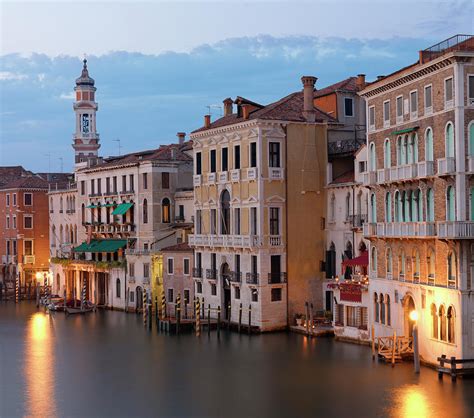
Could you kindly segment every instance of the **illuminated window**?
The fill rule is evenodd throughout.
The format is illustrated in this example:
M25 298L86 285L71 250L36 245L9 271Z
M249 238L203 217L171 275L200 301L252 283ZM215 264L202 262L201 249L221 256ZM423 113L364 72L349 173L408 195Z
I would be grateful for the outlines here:
M162 200L162 223L169 223L170 221L171 214L170 213L170 200L167 198L166 198Z
M435 304L432 304L431 307L432 327L432 338L437 339L438 339L438 322L437 309Z
M455 307L451 306L448 308L447 315L447 328L448 326L447 332L448 342L454 344L455 342L455 313L454 308Z

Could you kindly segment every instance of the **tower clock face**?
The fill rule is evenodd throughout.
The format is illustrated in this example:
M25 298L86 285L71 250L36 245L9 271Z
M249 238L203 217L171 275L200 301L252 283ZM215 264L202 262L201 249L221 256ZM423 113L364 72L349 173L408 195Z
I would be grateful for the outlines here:
M87 114L82 114L81 127L82 133L89 133L90 131L90 122L89 115Z

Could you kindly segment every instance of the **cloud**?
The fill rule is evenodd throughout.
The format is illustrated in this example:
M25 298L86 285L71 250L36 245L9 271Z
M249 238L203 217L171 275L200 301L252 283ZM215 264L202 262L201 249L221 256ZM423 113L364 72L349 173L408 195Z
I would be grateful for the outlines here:
M60 99L67 100L74 100L75 96L74 92L71 92L67 93L61 93L59 96Z
M0 71L0 81L15 81L22 80L27 78L27 75L18 73L15 73L7 71Z

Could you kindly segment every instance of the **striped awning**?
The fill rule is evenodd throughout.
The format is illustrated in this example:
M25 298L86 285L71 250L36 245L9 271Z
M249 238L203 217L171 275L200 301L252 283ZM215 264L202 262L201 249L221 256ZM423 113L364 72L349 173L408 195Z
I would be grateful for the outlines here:
M133 203L122 203L121 205L120 203L112 213L112 215L124 215L133 205Z
M110 240L92 240L90 243L84 242L77 247L72 250L75 252L89 252L93 253L106 252L114 252L120 249L125 247L127 244L127 240L112 239Z

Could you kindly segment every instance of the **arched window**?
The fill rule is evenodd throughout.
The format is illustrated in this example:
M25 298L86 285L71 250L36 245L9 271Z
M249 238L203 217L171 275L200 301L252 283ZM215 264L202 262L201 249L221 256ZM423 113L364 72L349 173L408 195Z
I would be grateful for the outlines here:
M385 218L386 222L392 222L391 205L391 196L390 192L387 192L385 198Z
M431 307L432 327L432 338L434 339L438 339L438 320L437 309L435 304L432 304Z
M393 266L393 259L392 250L389 246L386 251L386 268L387 278L392 278Z
M69 231L69 227L70 226L66 225L65 229L65 233L64 240L65 238L65 243L69 243L70 242L69 239L70 238Z
M116 296L117 298L121 298L121 282L119 278L117 278L116 281Z
M374 312L375 322L379 322L379 308L378 297L377 293L374 293Z
M432 128L428 127L425 132L425 157L426 161L434 161L433 140L433 133Z
M60 224L59 235L59 242L61 246L64 242L63 230L63 226L61 225Z
M345 214L346 220L349 220L350 218L350 206L351 196L349 192L346 194L345 203Z
M74 229L72 225L71 224L69 229L70 233L70 241L68 242L73 243L75 242L74 237Z
M469 142L469 151L468 149L469 156L474 156L474 121L471 121L469 124L468 128Z
M391 311L390 296L388 295L386 295L386 307L387 321L387 325L391 326Z
M359 216L359 218L362 214L362 191L360 191L357 196L356 201L357 213ZM361 220L362 222L362 219Z
M336 199L334 193L331 195L330 204L330 217L331 221L334 221L335 219L335 213Z
M147 199L144 199L142 207L143 215L143 223L146 224L148 223L148 206Z
M228 191L224 190L221 195L220 203L221 205L221 234L225 235L230 234L230 195Z
M415 132L413 135L412 133L412 137L413 155L413 163L417 163L418 161L418 136Z
M447 259L447 263L448 287L452 287L453 288L457 287L457 265L456 254L453 250L448 255Z
M162 201L162 223L170 223L171 214L170 211L170 201L168 198L164 198Z
M427 191L426 201L427 205L426 218L427 222L434 222L434 196L433 189L429 188Z
M62 214L63 211L63 197L60 197L60 210Z
M77 243L77 225L74 225L74 243Z
M379 305L380 303L380 322L381 324L385 324L385 307L384 298L383 294L380 294Z
M374 171L377 169L376 160L375 144L372 142L369 147L369 155L370 171Z
M453 186L448 186L446 193L446 220L449 221L454 221L455 219L455 190Z
M376 273L377 271L377 252L376 247L372 246L371 251L371 258L370 262L371 266L371 270Z
M470 187L470 220L473 221L474 221L474 186Z
M402 161L402 165L406 165L408 161L408 137L409 136L405 135L402 140L402 148L401 153Z
M439 309L439 314L440 334L440 338L442 341L446 341L447 340L446 329L446 314L444 305L441 305Z
M415 281L419 281L420 275L420 256L419 252L417 248L415 248L413 252L413 258L412 256L413 265L412 269L413 275L413 277Z
M398 190L395 192L394 199L394 218L395 222L401 222L402 220L402 213L401 196L399 191Z
M391 166L391 151L390 140L387 138L384 143L384 168L390 168Z
M406 260L405 251L402 249L399 256L399 279L403 281L405 279L406 267Z
M408 136L407 134L406 138L407 144L407 164L413 164L414 160L414 145L413 141L414 137L412 135Z
M52 225L51 232L51 238L50 243L51 247L55 247L56 245L56 229L55 225Z
M82 204L81 207L81 223L84 225L86 223L85 212L85 204Z
M411 218L412 222L418 222L419 208L419 193L418 189L411 193Z
M454 158L455 154L454 132L454 130L452 122L449 122L446 126L445 136L446 148L446 157L449 158Z
M397 165L402 165L402 138L400 135L397 139L396 147L397 157Z
M59 295L60 291L60 277L59 272L56 276L56 291Z
M53 197L51 195L50 200L50 204L49 208L51 212L52 211L54 210L53 200Z
M404 192L404 222L411 222L411 196L412 192L410 190L406 192Z
M448 342L454 344L455 342L455 313L454 308L455 307L451 306L448 308L447 315L447 328L448 326L447 332Z
M428 283L431 284L435 284L435 261L436 263L435 257L435 253L433 249L429 247L428 252L427 259L428 279Z
M424 220L424 216L423 197L423 193L421 189L417 189L416 191L417 195L418 209L418 220L419 222L423 222Z
M375 193L372 193L371 196L371 221L372 223L376 223L377 221L377 216L376 201L376 197Z

